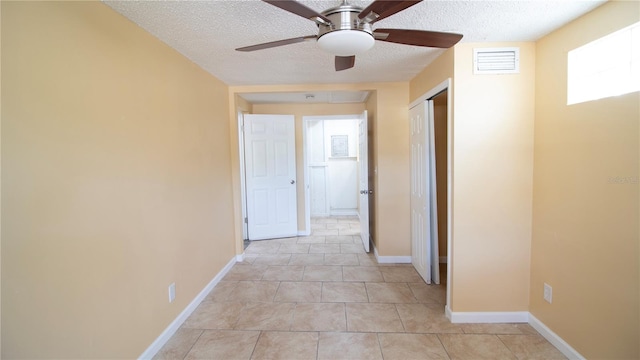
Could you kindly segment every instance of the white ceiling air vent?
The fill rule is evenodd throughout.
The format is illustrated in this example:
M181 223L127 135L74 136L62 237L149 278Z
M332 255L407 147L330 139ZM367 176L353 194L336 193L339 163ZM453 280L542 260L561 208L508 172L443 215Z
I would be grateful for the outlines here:
M474 74L510 74L519 73L519 48L511 47L513 48L478 48L474 49Z

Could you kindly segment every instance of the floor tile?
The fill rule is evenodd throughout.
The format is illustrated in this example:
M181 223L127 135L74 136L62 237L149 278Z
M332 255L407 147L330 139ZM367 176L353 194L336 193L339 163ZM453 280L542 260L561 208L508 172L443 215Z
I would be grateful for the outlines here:
M434 285L436 284L428 285L422 281L417 283L409 283L408 285L417 301L421 303L438 303L444 305L446 302L446 285Z
M253 352L260 333L259 331L240 331L206 330L200 337L186 356L185 359L250 359L252 352Z
M411 266L380 266L380 271L381 271L386 282L422 282L422 279L415 269Z
M351 224L343 222L339 222L337 223L329 223L325 225L326 229L349 229Z
M319 229L314 231L314 234L320 236L335 236L340 235L339 230L337 229Z
M326 265L346 265L344 266L353 265L359 265L357 254L334 254L326 253L324 263Z
M439 334L438 336L448 354L452 360L482 360L480 359L495 360L501 359L518 360L514 355L503 343L496 335L480 334Z
M196 309L188 319L184 323L183 328L200 329L233 329L234 325L238 319L245 306L243 303L229 302L202 302Z
M338 282L323 282L322 295L322 302L368 302L367 294L365 288L364 283L354 282L350 283Z
M271 243L277 243L281 245L280 248L281 250L282 246L284 246L297 244L298 237L289 237L287 238L282 238L265 240Z
M329 244L333 243L346 244L355 244L354 237L350 235L344 235L342 236L326 236L326 243Z
M475 324L461 324L464 333L473 334L522 334L522 333L516 324L512 324L496 323L486 324L479 323Z
M321 332L319 338L317 360L333 360L337 359L354 360L382 360L382 355L376 333L363 333L325 332Z
M349 281L372 282L382 282L383 278L381 273L377 267L367 266L342 266L343 277L343 281Z
M347 326L348 331L361 332L404 332L403 326L395 306L391 304L352 303L346 304Z
M417 301L408 285L405 283L371 283L367 282L366 286L369 302L376 303L416 303Z
M290 262L291 254L268 254L264 255L260 254L254 261L253 266L260 265L286 265Z
M239 281L229 281L221 280L214 288L205 298L202 302L220 302L225 300L237 285Z
M249 247L245 251L246 254L276 254L280 246L279 243L268 240L263 240L261 241L251 241Z
M155 358L187 359L298 359L302 358L337 359L400 359L480 359L485 358L564 359L562 354L527 324L451 324L444 314L446 295L446 276L441 277L442 285L426 285L411 264L378 264L374 253L365 253L358 233L360 228L357 216L312 218L310 236L247 242L243 261L235 264L161 350ZM446 264L441 264L442 275L446 273Z
M290 330L299 331L346 331L346 315L344 303L301 303L296 305L293 323Z
M286 360L297 359L295 360L316 359L317 352L318 336L318 332L284 332L264 331L260 336L256 345L255 350L251 359L267 359L274 360L279 359Z
M449 358L437 335L423 334L382 333L378 334L378 336L384 360L409 360L440 359L444 360Z
M331 254L340 253L340 244L311 244L309 249L309 253L316 253Z
M362 243L354 243L352 244L340 244L340 253L366 254Z
M304 272L304 266L300 265L274 265L268 267L264 273L262 280L273 281L297 281L302 280L303 270Z
M324 254L292 254L288 265L324 265Z
M342 236L351 235L359 235L360 233L360 229L358 228L349 228L347 229L338 229L338 235Z
M325 236L315 235L311 235L313 236L299 237L297 243L300 244L324 244L325 242ZM315 233L320 230L317 230L313 232Z
M462 333L462 328L460 324L453 324L445 317L443 308L432 308L425 304L395 304L404 326L406 332L417 333Z
M519 323L514 325L519 329L522 334L529 335L539 335L539 334L531 325L524 323Z
M309 253L309 244L299 244L295 243L297 244L286 244L281 245L278 251L279 253L300 254L304 254Z
M203 332L203 330L197 329L190 329L181 327L176 332L154 357L153 360L164 360L183 359L191 349Z
M241 330L289 330L292 321L295 304L291 303L247 303L234 328Z
M313 265L312 265L310 266L305 266L303 277L303 281L342 281L342 266Z
M567 359L561 352L539 334L534 335L497 335L502 341L516 356L520 360L546 360Z
M360 266L377 266L378 264L376 259L374 255L365 253L366 254L357 254L357 258Z
M229 271L223 279L227 281L248 280L260 280L264 272L267 268L267 265L259 265L253 264L249 265L241 264L235 264Z
M225 300L229 302L233 301L236 302L272 302L280 282L274 281L239 281L235 288L229 293Z
M308 303L321 301L321 296L322 282L281 282L274 299L275 302L304 302Z

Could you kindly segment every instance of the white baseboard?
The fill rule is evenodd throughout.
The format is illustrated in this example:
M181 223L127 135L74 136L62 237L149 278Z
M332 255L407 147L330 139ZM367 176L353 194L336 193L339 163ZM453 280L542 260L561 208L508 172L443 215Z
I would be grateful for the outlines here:
M586 360L583 356L543 323L528 311L522 312L454 312L447 306L445 306L445 316L453 323L528 323L546 339L561 352L570 359L581 360Z
M585 358L559 336L533 315L529 313L529 324L535 329L546 339L553 345L561 352L570 359L585 360Z
M452 318L452 312L449 306L450 305L445 305L445 315L447 319L449 319L450 322Z
M513 312L454 312L449 309L445 309L447 316L452 323L529 323L529 311Z
M237 254L235 258L236 260L234 261L239 262L243 262L245 257L245 253L243 252L242 254L238 255Z
M209 293L229 271L237 261L237 257L242 255L238 255L232 258L223 268L188 305L147 349L140 355L139 359L152 359L157 353L175 333L184 322L193 312Z
M311 234L311 230L307 230L303 231L298 231L298 236L310 236Z
M382 264L403 263L411 263L411 256L380 256L378 253L377 248L373 244L374 254L378 263Z

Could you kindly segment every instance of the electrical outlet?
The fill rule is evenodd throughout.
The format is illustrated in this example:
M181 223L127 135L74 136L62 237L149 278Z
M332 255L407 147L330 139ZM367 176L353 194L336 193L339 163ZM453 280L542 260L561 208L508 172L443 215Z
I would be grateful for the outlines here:
M552 288L549 284L545 283L544 284L544 288L543 297L548 303L552 303Z
M171 303L175 300L176 290L175 283L172 283L168 288L169 299L169 303Z

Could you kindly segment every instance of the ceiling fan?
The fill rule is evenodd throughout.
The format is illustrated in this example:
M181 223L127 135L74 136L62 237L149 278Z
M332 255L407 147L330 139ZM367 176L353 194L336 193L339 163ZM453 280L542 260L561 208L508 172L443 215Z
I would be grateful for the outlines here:
M316 40L320 48L335 55L335 67L336 71L346 70L355 66L355 56L369 50L374 44L376 40L394 43L427 47L450 48L460 41L463 35L459 34L431 31L385 28L373 30L372 26L375 22L395 14L423 0L376 0L364 9L360 7L348 4L346 0L341 5L331 8L319 13L294 0L261 0L284 10L316 22L319 28L318 34L287 39L264 43L238 48L237 51L254 51L313 40Z

